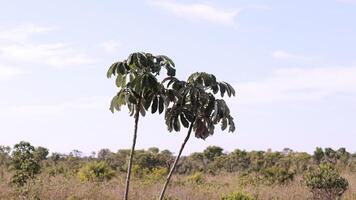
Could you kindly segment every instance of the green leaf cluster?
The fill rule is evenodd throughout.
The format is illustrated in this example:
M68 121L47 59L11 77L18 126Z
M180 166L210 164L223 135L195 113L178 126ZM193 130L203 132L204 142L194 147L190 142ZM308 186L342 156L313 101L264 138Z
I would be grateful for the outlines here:
M107 71L107 77L110 78L113 76L117 77L115 83L119 90L119 92L112 99L110 107L111 112L120 111L122 105L127 105L131 116L138 110L142 116L145 116L147 110L151 107L151 112L154 113L157 111L162 114L165 104L169 105L169 100L166 96L165 89L161 83L157 80L157 76L159 75L162 68L165 68L169 77L175 76L175 70L173 61L166 56L162 55L155 56L149 53L137 52L129 55L127 59L112 64Z
M167 88L177 97L173 100L173 105L166 110L165 117L167 127L169 131L180 131L182 126L186 128L193 124L193 129L197 138L205 139L206 138L214 133L215 125L220 124L223 131L229 127L229 132L235 132L235 126L233 118L230 114L230 110L226 103L223 99L219 99L215 96L220 92L222 98L226 92L229 97L230 97L235 95L235 91L231 85L225 82L218 82L214 75L203 72L196 72L188 77L187 81L181 81L174 77L169 77L162 81L167 84Z

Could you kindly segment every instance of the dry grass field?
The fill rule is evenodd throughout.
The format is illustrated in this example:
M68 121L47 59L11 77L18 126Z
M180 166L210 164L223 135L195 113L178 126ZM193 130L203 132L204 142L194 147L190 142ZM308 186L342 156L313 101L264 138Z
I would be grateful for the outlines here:
M176 176L167 192L169 199L186 200L210 200L220 199L221 195L235 191L244 191L257 199L266 200L289 200L301 200L310 199L311 195L307 188L301 182L301 178L297 177L291 182L285 185L242 185L238 174L221 174L217 176L203 175L203 179L198 182L188 182L186 176ZM7 183L9 180L9 176L3 173L0 184L0 200L7 200L29 199L58 200L117 200L122 199L124 186L124 175L120 175L109 181L100 183L92 182L80 182L77 177L65 177L61 175L55 176L41 175L33 182L29 184L20 192L10 187ZM149 182L137 179L133 179L131 190L130 199L135 200L151 200L156 199L164 180ZM349 188L344 194L343 199L351 200L356 198L356 174L348 173L342 175L349 180Z

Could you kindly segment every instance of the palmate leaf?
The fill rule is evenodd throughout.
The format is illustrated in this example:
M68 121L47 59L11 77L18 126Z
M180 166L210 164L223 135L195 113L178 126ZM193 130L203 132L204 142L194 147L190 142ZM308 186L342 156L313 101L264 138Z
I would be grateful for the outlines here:
M166 111L166 116L171 116L171 114L167 114L167 112L175 113L176 117L166 117L166 123L169 131L175 130L176 131L181 129L177 125L179 121L184 127L188 128L190 123L193 123L193 128L196 137L203 139L214 133L215 125L220 123L222 130L226 130L228 128L229 132L233 132L235 129L233 119L230 115L230 110L226 103L223 99L215 99L214 94L220 93L221 97L226 95L230 97L235 95L235 91L230 84L223 82L217 82L216 78L214 75L202 72L197 72L189 76L187 82L181 81L175 78L168 78L163 81L168 82L167 87L173 88L166 90L172 92L177 99L174 103L174 105L168 109ZM175 118L180 119L178 122Z
M151 113L163 113L165 108L169 106L170 102L176 101L177 92L173 91L167 92L163 84L158 82L157 77L161 69L166 68L168 76L171 80L174 80L175 72L175 66L173 62L169 57L161 55L159 56L155 56L149 53L139 52L129 54L128 58L118 62L113 63L109 68L106 74L108 78L115 76L115 83L122 93L121 97L118 96L113 98L110 105L110 109L113 113L115 110L120 111L120 106L126 104L127 104L131 117L137 109L142 115L145 115L146 111L151 107ZM138 105L140 101L140 105Z

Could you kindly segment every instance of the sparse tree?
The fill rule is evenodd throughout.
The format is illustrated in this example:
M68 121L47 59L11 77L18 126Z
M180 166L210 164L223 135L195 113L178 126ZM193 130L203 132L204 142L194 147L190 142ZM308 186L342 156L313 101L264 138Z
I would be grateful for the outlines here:
M155 56L149 53L138 52L130 54L127 59L112 64L107 73L107 77L116 76L116 85L120 91L113 97L110 107L111 112L120 111L122 105L127 105L130 112L130 116L134 117L135 121L133 139L127 171L126 184L124 198L126 200L128 199L129 188L132 164L136 142L139 117L140 115L145 116L146 110L150 108L152 113L158 112L161 113L164 111L164 105L169 105L171 93L167 95L164 86L157 79L157 77L160 73L162 67L167 69L167 76L171 77L175 76L174 62L166 56L163 55Z
M320 164L325 155L323 149L319 147L318 146L314 152L314 153L313 157L316 163L316 164Z
M165 119L167 127L170 132L174 130L178 132L181 128L181 124L184 128L188 128L188 132L183 142L173 165L168 175L160 195L159 199L162 200L168 184L185 146L190 137L192 131L194 131L196 138L205 139L214 133L215 125L221 123L221 129L224 130L229 126L229 132L233 132L235 129L233 118L230 114L230 110L226 103L223 99L216 99L215 95L220 91L222 98L226 92L229 97L235 95L235 91L231 85L225 82L218 82L214 75L202 72L197 72L190 75L187 81L181 81L173 77L164 79L164 82L168 80L167 89L171 86L175 93L177 98L171 107L166 110L165 115Z
M49 150L46 148L39 146L40 147L36 147L34 151L34 157L37 161L41 162L40 161L47 159L48 153L49 155Z
M33 147L30 143L22 141L14 146L12 154L11 166L15 173L14 174L11 180L12 183L18 186L22 186L26 184L28 180L34 178L36 174L40 173L40 168L41 168L38 162L34 157L35 147Z

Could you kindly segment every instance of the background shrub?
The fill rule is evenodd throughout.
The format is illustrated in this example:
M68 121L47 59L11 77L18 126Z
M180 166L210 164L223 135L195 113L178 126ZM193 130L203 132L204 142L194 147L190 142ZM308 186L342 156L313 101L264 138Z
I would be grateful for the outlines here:
M203 184L205 182L203 174L200 172L196 172L198 173L194 173L194 174L189 176L186 178L186 182L192 184Z
M304 177L304 181L312 193L314 199L327 200L333 200L341 197L348 187L348 182L345 178L341 177L338 171L328 164L321 164L318 168L310 170L306 173Z
M81 168L78 173L78 176L81 181L105 181L110 180L113 176L114 178L115 172L106 164L107 163L94 161L86 164Z
M262 170L263 181L264 180L265 180L267 184L276 184L274 183L280 184L284 184L289 182L293 180L294 176L294 173L287 170L287 169L280 167L272 167Z

